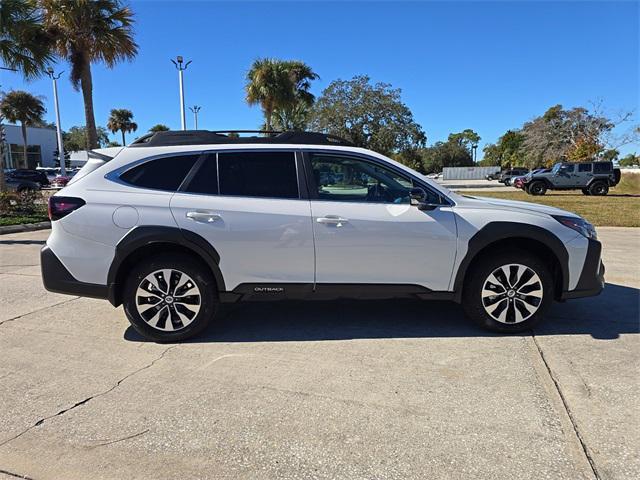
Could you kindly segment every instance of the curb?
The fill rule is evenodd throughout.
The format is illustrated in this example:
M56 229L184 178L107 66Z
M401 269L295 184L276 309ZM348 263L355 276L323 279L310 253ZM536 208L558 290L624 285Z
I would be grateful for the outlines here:
M4 226L0 226L0 235L15 233L26 232L48 229L51 228L51 222L45 221L46 222L41 222L29 224L25 224Z

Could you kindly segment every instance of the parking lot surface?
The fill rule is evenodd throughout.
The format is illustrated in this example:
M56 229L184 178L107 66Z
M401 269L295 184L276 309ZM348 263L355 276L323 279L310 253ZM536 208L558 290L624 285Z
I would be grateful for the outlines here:
M640 229L600 228L608 285L600 296L555 305L548 320L530 335L500 336L481 331L466 321L458 304L415 301L279 303L235 305L200 339L172 346L146 342L130 329L122 311L103 301L47 293L40 282L38 253L49 231L0 235L0 478L63 479L413 479L506 479L640 479L639 339Z

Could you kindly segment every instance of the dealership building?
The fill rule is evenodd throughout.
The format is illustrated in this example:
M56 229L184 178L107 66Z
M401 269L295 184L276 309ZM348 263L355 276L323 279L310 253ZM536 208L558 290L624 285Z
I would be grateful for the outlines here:
M48 167L55 167L55 153L57 149L57 145L56 132L55 128L41 127L27 127L27 144L28 142L27 155L29 160L33 160L37 166ZM7 148L4 149L4 155L3 164L4 168L17 168L18 165L22 165L23 153L23 139L20 125L3 124L6 136L5 140Z

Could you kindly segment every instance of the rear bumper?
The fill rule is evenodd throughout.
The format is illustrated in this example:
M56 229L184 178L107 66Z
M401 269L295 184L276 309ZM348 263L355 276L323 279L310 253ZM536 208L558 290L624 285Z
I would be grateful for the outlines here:
M43 282L45 289L52 292L93 298L108 299L108 286L77 281L48 246L44 246L41 250L41 270Z
M598 240L589 239L588 247L586 256L582 271L575 289L570 291L566 291L562 292L560 299L563 300L593 296L600 294L604 287L605 283L604 275L605 273L605 267L601 260L601 244Z

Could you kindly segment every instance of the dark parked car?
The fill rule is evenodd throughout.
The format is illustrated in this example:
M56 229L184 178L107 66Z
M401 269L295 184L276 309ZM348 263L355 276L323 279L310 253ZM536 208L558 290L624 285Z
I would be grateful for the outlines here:
M36 191L40 190L40 184L29 180L24 180L6 176L5 181L7 187L9 191L14 191L19 193L29 191Z
M612 162L603 161L587 162L572 163L566 162L556 163L550 171L538 172L526 177L523 189L533 195L544 195L548 189L555 190L563 190L580 189L584 195L607 195L609 188L618 184L621 177L620 169L614 168Z
M12 178L18 180L22 180L34 182L38 183L42 187L49 186L50 182L45 172L39 170L23 169L16 169L11 171L7 174L7 178Z
M506 185L510 183L511 179L515 177L528 175L529 171L527 168L515 168L507 170L501 172L498 180Z

